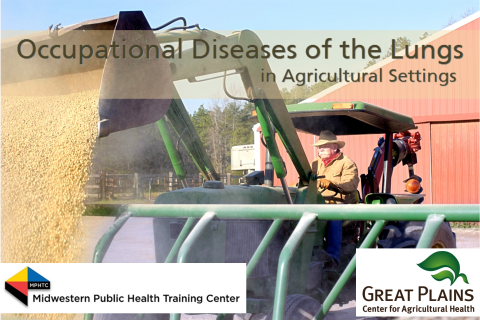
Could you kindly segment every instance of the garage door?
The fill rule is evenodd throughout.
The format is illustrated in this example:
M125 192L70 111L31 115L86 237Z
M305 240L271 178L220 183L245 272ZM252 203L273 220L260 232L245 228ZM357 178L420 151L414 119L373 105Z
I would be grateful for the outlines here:
M471 204L480 203L479 194L479 121L471 121L469 122L435 123L431 125L432 172L432 179L433 203L442 204Z

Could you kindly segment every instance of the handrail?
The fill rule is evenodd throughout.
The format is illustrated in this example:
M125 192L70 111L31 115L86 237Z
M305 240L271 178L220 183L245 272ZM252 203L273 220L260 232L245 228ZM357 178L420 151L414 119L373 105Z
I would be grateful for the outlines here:
M114 237L130 217L162 217L189 218L165 262L171 262L179 247L178 263L185 262L190 249L208 224L213 218L224 219L275 220L270 228L247 266L247 278L264 252L283 220L300 220L294 232L285 245L280 257L274 306L274 319L283 319L283 310L285 299L290 259L295 249L311 222L315 220L352 220L357 221L376 220L376 223L362 244L360 248L369 247L387 221L426 221L425 228L416 248L428 248L443 221L461 221L480 222L480 205L476 204L468 205L347 205L327 206L309 205L213 205L209 204L187 205L136 204L124 206L125 210L98 242L94 254L93 263L101 263ZM319 320L323 318L355 269L356 265L356 257L354 256L328 296L314 319ZM201 218L190 234L187 236L196 218ZM84 320L92 320L92 314L84 314ZM178 320L180 314L171 314L171 319ZM220 314L217 319L222 319L225 314Z
M263 254L270 243L283 222L284 221L280 219L275 219L272 224L263 238L252 257L247 265L246 271L246 278L248 279L250 275L253 271L260 260ZM226 314L219 314L215 320L223 320Z
M186 263L188 254L191 248L203 232L208 224L215 216L215 212L206 212L199 221L185 240L180 249L178 254L177 263Z
M335 284L324 301L321 307L313 319L314 320L322 320L331 307L343 288L346 284L355 270L356 268L356 253L352 258L340 277ZM386 220L378 220L373 226L369 233L360 246L360 248L370 248L373 243L377 237L383 229L386 223Z
M421 236L417 244L416 248L430 248L431 245L440 227L444 221L446 217L442 214L440 215L429 215L427 219Z
M178 254L177 263L186 263L187 261L188 254L190 250L200 236L203 232L210 221L215 217L215 213L211 212L206 212L190 233L181 246ZM180 314L176 313L171 313L170 320L180 320Z
M113 239L118 232L123 226L133 213L126 211L120 215L109 229L102 237L98 242L95 248L93 260L92 263L101 263Z
M340 220L367 221L374 220L403 221L425 221L432 214L441 214L445 216L445 221L472 222L479 222L480 205L476 204L464 205L413 205L409 204L385 205L374 205L364 204L331 206L313 205L224 205L211 204L179 205L136 204L126 206L126 210L132 212L132 217L148 217L201 218L205 212L215 212L217 219L239 219L262 220L282 219L287 220L299 220L305 212L318 214L317 220Z
M191 229L195 220L194 218L188 218L187 221L182 229L181 233L180 233L164 263L170 263L172 262L174 257L177 253Z
M273 319L278 320L283 320L284 316L284 310L287 291L288 283L288 277L290 270L290 263L297 247L314 220L316 219L317 215L313 213L304 213L282 250L280 256L278 266L273 312Z

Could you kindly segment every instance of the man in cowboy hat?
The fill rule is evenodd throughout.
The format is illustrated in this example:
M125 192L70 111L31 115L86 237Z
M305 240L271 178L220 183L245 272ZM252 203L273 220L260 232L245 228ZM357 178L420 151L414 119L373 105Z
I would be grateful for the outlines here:
M355 163L339 150L345 146L345 141L338 141L336 135L326 129L320 133L318 141L314 144L318 149L318 157L312 162L312 170L317 173L318 178L318 188L327 203L333 204L338 203L342 203L351 204L355 203L355 191L357 188L360 180L358 175L358 171ZM327 244L326 255L320 256L320 260L334 265L339 263L342 238L342 221L327 221ZM342 194L329 190L330 187L336 187L342 191Z

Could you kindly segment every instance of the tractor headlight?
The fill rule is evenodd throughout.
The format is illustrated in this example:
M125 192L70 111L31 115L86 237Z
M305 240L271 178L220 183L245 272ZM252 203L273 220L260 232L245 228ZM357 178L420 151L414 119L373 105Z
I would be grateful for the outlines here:
M388 204L396 204L396 200L393 198L388 198L385 203Z

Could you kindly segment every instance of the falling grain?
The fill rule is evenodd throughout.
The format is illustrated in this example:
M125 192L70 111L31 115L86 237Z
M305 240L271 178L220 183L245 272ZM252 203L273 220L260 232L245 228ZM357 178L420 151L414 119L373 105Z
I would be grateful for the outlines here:
M83 188L87 179L91 163L92 152L97 133L98 114L97 109L99 91L95 90L67 95L44 97L14 97L2 98L1 141L1 218L2 262L15 263L57 263L80 262L83 245L82 240L81 217L85 208L83 202L85 195Z

